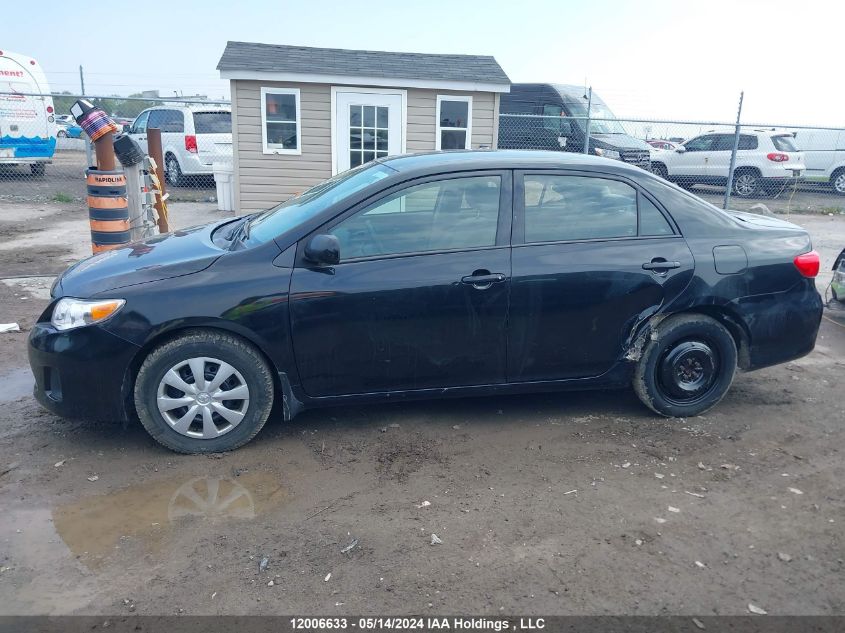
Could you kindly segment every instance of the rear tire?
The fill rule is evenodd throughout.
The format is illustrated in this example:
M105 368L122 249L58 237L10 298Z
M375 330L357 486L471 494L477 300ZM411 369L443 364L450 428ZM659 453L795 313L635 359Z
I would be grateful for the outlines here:
M761 190L762 180L760 176L756 171L747 168L744 170L738 170L734 173L733 186L733 194L742 198L751 198L758 194Z
M737 350L733 337L719 322L707 316L696 314L680 314L668 318L658 324L644 348L635 370L632 383L635 391L642 402L658 414L669 417L689 417L702 414L717 404L730 388L737 366Z
M171 154L168 154L165 159L165 174L167 182L173 186L180 187L184 185L185 179L180 166L176 157Z
M845 170L841 169L833 173L830 180L831 186L833 190L836 194L845 196Z
M272 371L259 351L242 339L220 331L193 330L161 345L150 352L142 364L135 381L134 398L137 413L144 427L156 441L175 452L191 454L231 451L249 442L263 427L269 416L274 401L274 384Z

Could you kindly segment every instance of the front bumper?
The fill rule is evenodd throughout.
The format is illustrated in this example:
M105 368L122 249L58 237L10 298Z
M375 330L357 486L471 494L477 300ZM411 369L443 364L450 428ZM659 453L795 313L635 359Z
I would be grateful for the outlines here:
M35 378L34 396L39 403L51 412L63 417L102 420L125 420L127 416L125 401L129 393L125 392L129 365L140 348L94 325L66 331L58 331L48 323L38 323L32 328L28 341L28 353L31 368Z

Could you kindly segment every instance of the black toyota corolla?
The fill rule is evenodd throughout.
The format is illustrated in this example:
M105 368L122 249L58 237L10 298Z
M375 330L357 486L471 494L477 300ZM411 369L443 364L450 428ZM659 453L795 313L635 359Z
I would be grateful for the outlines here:
M305 408L356 402L553 390L632 386L645 405L663 416L693 416L712 408L729 390L737 366L748 371L799 357L813 350L823 307L814 282L820 261L805 230L779 219L725 212L644 171L613 160L562 153L486 151L421 154L384 159L347 171L266 212L175 232L94 256L69 268L54 284L51 302L30 334L29 350L37 400L58 415L139 420L156 440L175 451L190 453L228 451L249 442L264 425L275 402L286 420Z

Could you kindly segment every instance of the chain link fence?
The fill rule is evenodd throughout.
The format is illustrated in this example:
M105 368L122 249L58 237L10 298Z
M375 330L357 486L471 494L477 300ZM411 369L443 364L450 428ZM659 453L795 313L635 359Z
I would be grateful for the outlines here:
M85 171L92 161L88 139L69 113L70 106L79 98L85 98L104 109L125 133L134 138L146 153L147 149L147 129L156 127L161 130L165 173L171 201L216 201L214 165L231 168L232 157L231 108L228 101L167 98L116 97L0 92L0 201L43 202L75 202L84 200L86 195Z
M845 204L845 173L845 129L781 124L742 124L737 131L736 123L552 116L522 114L500 114L498 149L531 149L583 153L619 160L638 166L705 197L723 197L730 180L732 204L741 199L755 200L780 199L802 192L828 196L830 209L842 210Z

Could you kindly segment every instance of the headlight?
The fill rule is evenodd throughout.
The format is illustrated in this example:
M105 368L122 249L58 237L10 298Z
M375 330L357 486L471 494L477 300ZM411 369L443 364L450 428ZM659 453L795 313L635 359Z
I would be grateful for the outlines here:
M615 150L600 148L593 148L596 155L612 159L620 159L621 157L620 153Z
M55 306L51 320L52 325L58 330L67 330L100 322L110 317L121 309L126 301L122 299L112 299L93 301L87 301L70 298L62 298Z

